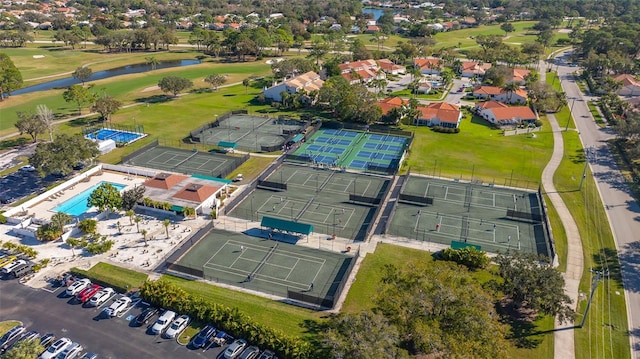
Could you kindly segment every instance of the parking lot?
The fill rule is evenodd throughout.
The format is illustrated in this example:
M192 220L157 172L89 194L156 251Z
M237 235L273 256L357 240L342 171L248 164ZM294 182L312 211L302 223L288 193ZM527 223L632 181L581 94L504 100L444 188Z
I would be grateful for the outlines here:
M207 350L191 350L178 344L175 339L164 339L157 335L147 334L147 326L136 327L128 323L146 307L144 303L138 299L133 299L135 304L127 308L122 315L107 319L101 312L122 295L117 294L99 307L84 307L63 295L66 287L56 288L52 286L44 289L36 289L25 286L14 280L2 280L0 284L0 301L2 309L0 320L20 320L28 330L36 330L42 334L53 333L58 337L66 337L83 345L86 351L97 353L100 358L217 358L226 347L213 346ZM155 321L155 316L151 321Z

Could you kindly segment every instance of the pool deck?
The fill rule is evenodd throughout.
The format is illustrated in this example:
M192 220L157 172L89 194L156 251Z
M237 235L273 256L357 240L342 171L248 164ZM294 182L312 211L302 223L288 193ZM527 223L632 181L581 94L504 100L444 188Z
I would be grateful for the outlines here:
M73 198L84 191L101 182L108 182L121 184L127 186L125 190L141 184L147 179L143 177L130 176L126 174L121 174L107 171L103 171L102 174L98 174L88 177L88 182L80 182L65 188L62 184L59 191L40 202L27 208L22 209L29 212L29 214L34 214L36 218L46 219L50 219L52 215L56 213L53 209L64 202Z

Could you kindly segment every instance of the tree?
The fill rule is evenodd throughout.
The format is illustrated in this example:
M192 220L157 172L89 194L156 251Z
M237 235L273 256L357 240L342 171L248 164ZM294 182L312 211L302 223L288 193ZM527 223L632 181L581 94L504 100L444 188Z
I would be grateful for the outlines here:
M103 96L97 99L91 108L93 112L98 112L103 120L108 121L111 115L118 111L121 108L122 104L120 101L104 93Z
M172 222L168 219L164 219L162 223L165 228L166 233L166 237L168 240L169 236L169 226L171 223Z
M523 252L510 252L496 256L495 261L498 265L498 272L504 281L501 286L503 293L511 299L517 307L533 310L537 313L541 313L557 317L561 323L573 321L575 313L570 305L572 301L564 292L565 281L561 273L549 263L546 258Z
M131 218L133 214L133 209L137 203L141 202L144 196L146 188L143 186L136 186L135 188L123 191L122 194L122 209L126 211L128 216Z
M44 124L48 132L50 137L50 141L53 141L53 122L55 118L53 113L47 106L43 104L38 104L36 111L36 115L40 121Z
M214 91L217 91L219 87L220 86L226 82L226 76L221 74L210 74L203 80L208 83L213 87Z
M364 60L372 58L372 56L371 52L367 49L365 45L361 40L356 38L353 42L350 47L350 50L352 54L353 60L354 61Z
M68 224L72 222L73 218L69 215L63 212L58 212L51 216L50 222L53 226L59 230L59 231L64 232L64 227Z
M193 86L193 82L190 80L185 78L174 76L168 76L163 78L159 81L158 85L163 92L168 92L172 93L175 98L180 92L181 92Z
M470 276L465 268L451 262L438 262L426 264L421 262L407 263L401 268L388 264L383 270L381 283L375 299L376 311L386 317L388 321L398 329L401 345L413 354L424 353L434 357L469 358L506 358L511 344L506 340L507 330L506 326L500 322L491 296Z
M73 171L73 166L94 159L100 154L96 142L86 139L80 134L71 136L64 134L57 136L53 142L43 143L39 143L34 153L29 159L30 164L34 166L43 177L50 174L59 174L65 176Z
M142 219L141 218L140 216L136 215L133 219L136 224L138 234L139 233L140 233L139 223L140 223Z
M10 95L11 92L16 90L22 87L23 81L22 75L8 55L4 53L0 53L0 101L3 101L6 96Z
M148 245L147 241L147 237L148 231L145 229L143 229L140 233L142 234L145 245L146 248Z
M129 209L125 211L125 215L130 219L130 225L133 225L133 218L135 214L135 213L133 209ZM123 208L125 205L124 192L123 195ZM139 187L143 187L145 186L141 186Z
M16 112L19 119L14 125L19 131L21 136L23 134L27 134L32 137L33 143L36 143L38 135L46 132L47 126L37 115L32 112Z
M94 206L98 208L100 212L111 211L115 211L122 207L122 197L119 191L116 187L109 183L103 183L95 189L90 195L88 199L88 206L94 207Z
M505 32L505 36L509 34L508 33L516 31L515 30L515 28L512 23L506 22L500 25L500 29Z
M152 70L155 70L157 66L158 62L158 61L155 56L151 56L145 58L147 64L150 65Z
M245 88L245 94L247 94L248 88L250 84L251 80L251 78L245 78L244 80L243 78L242 84Z
M383 358L393 359L398 358L398 353L399 337L397 329L387 321L384 316L369 311L365 311L358 314L343 314L331 317L326 325L327 329L323 339L324 346L328 348L331 354L331 358L345 358L356 359Z
M521 88L520 87L517 82L512 81L507 83L502 86L502 90L507 93L506 101L507 99L507 103L511 103L512 98L514 93Z
M42 353L45 349L45 347L41 345L39 338L34 340L22 340L18 342L9 350L3 354L3 359L31 359L35 358Z
M95 94L91 93L89 89L84 87L81 85L72 85L63 93L63 97L66 102L76 102L78 109L78 114L81 114L83 106L92 103L96 99Z
M322 58L329 52L329 45L324 41L321 39L317 38L312 42L312 47L309 51L309 53L308 57L314 59L315 59L316 65L317 66L319 66L319 63Z
M80 66L82 67L78 67L72 74L72 77L82 82L83 86L87 80L92 76L93 72L90 67L84 66Z

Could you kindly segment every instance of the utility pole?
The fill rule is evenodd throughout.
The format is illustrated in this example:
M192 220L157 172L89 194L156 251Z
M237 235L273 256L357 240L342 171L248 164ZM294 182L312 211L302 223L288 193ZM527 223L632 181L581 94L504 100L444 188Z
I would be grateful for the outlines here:
M607 276L607 278L609 277L609 273L608 269L597 271L599 270L595 270L591 269L591 272L596 274L595 278L593 278L592 283L592 288L587 305L584 315L580 324L578 327L583 328L587 316L590 308L595 291L597 288L598 283L601 281L603 276Z
M585 156L585 164L583 170L582 176L581 177L579 186L578 191L581 191L584 181L586 177L587 167L588 166L591 155L591 153L593 149L593 147L589 147L584 150L586 151Z

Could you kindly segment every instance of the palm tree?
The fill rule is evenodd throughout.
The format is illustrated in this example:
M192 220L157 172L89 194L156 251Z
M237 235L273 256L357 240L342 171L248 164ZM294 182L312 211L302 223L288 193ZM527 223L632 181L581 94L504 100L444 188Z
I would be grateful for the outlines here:
M151 65L151 69L154 70L157 68L158 60L153 56L149 57L146 57L145 59L147 63L147 64Z
M121 234L121 229L122 227L120 222L118 221L117 220L116 225L118 230L118 234Z
M64 232L64 226L72 221L72 217L69 215L65 213L61 212L56 212L51 218L51 222L55 227L56 228L62 232Z
M163 222L163 226L165 227L166 233L166 237L168 240L169 236L169 229L168 229L171 222L169 219L164 219Z
M251 79L249 78L245 78L242 82L242 83L245 88L245 95L247 94L248 88L250 84Z
M133 218L135 214L135 212L131 209L130 209L125 212L125 215L129 217L130 221L130 225L133 225Z
M146 229L144 229L140 232L143 236L143 239L145 243L145 247L148 246L147 239L146 237L148 233Z
M507 93L507 103L511 103L511 98L512 100L513 95L520 87L516 82L512 81L513 82L506 83L502 88L503 91Z
M134 219L133 219L136 224L137 228L137 232L140 233L139 223L141 220L142 219L138 216L135 216Z

